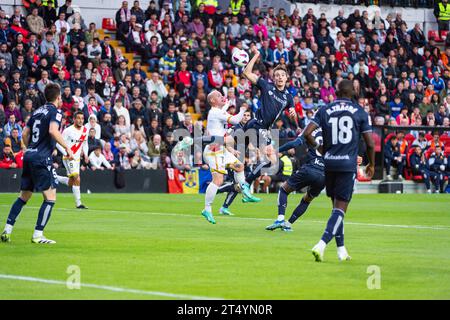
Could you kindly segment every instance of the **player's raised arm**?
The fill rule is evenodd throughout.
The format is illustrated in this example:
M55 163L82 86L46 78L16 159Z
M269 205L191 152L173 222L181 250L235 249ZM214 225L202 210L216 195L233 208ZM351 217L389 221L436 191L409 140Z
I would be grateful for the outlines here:
M259 78L259 76L254 73L253 72L254 65L259 57L260 53L256 46L257 45L252 45L251 51L254 55L245 68L243 72L243 75L255 85L257 82Z
M371 132L363 132L363 137L367 147L367 152L369 160L369 164L366 167L366 175L370 178L372 178L374 174L375 166L375 156L374 143Z
M319 126L314 122L311 121L308 125L304 130L303 135L308 144L314 148L316 148L317 149L320 145L317 143L312 134Z
M303 145L305 140L302 134L295 139L295 140L288 142L285 144L279 147L278 152L279 153L281 153L297 147Z
M241 106L238 114L234 115L231 115L229 114L227 121L230 124L235 125L239 124L242 120L245 112L247 111L247 107L243 107Z

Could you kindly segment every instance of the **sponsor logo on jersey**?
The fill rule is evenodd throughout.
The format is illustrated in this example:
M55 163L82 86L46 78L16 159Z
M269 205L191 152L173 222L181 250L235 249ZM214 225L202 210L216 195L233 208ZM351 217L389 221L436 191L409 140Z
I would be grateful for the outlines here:
M348 160L350 159L349 155L332 155L328 152L327 152L324 157L327 160Z

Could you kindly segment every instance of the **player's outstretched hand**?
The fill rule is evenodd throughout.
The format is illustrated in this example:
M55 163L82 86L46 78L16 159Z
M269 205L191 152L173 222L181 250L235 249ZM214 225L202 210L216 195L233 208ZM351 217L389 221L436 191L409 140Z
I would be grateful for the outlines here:
M375 169L374 166L373 166L369 164L370 165L367 165L365 169L366 175L368 178L372 178L374 174Z

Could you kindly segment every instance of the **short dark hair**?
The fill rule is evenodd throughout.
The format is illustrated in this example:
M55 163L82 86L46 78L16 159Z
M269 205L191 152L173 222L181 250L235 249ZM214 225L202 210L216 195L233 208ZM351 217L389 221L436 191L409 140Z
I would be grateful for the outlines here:
M354 95L353 82L350 80L344 79L339 82L338 87L336 94L339 97L343 97L350 98Z
M44 90L44 95L47 102L53 102L57 100L57 99L61 94L61 89L59 85L54 83L51 83L46 86Z
M74 120L78 115L83 115L84 118L84 113L82 111L78 111L74 113L73 116Z

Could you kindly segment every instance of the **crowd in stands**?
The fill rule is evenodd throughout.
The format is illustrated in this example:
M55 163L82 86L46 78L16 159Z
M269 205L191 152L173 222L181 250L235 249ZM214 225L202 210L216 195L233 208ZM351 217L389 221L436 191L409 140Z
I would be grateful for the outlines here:
M275 65L285 64L290 73L289 91L294 96L297 118L294 122L283 114L274 126L280 129L280 138L293 138L307 125L317 109L336 98L335 86L342 79L353 80L355 92L354 100L368 112L376 125L407 126L428 126L444 129L449 127L450 99L450 45L442 51L433 39L427 39L420 23L408 26L400 13L384 17L377 11L373 17L362 7L345 17L343 9L332 20L310 8L304 16L297 9L292 12L270 8L265 12L256 6L251 11L247 0L231 0L228 7L220 8L215 1L163 0L146 2L147 7L141 7L140 1L123 2L116 14L116 37L130 52L141 57L130 69L121 49L111 46L111 36L101 37L96 25L84 20L80 12L72 8L72 1L68 0L59 8L55 0L42 1L36 0L25 12L18 6L9 17L0 9L0 161L5 168L18 166L16 157L23 149L21 131L34 109L43 104L42 92L46 84L54 82L61 86L63 97L64 127L71 124L73 112L83 111L89 132L89 152L99 150L113 167L153 169L171 167L170 153L175 144L173 132L180 127L192 131L204 126L208 110L206 96L213 89L220 90L230 101L230 113L238 112L241 105L248 105L252 115L260 106L258 89L241 76L242 70L231 63L231 54L235 47L249 51L254 45L262 52L254 71L263 77L269 78ZM201 158L194 156L193 165L201 165ZM429 5L428 1L415 1L421 5ZM411 129L416 139L420 131ZM449 131L441 131L441 135L449 135Z

